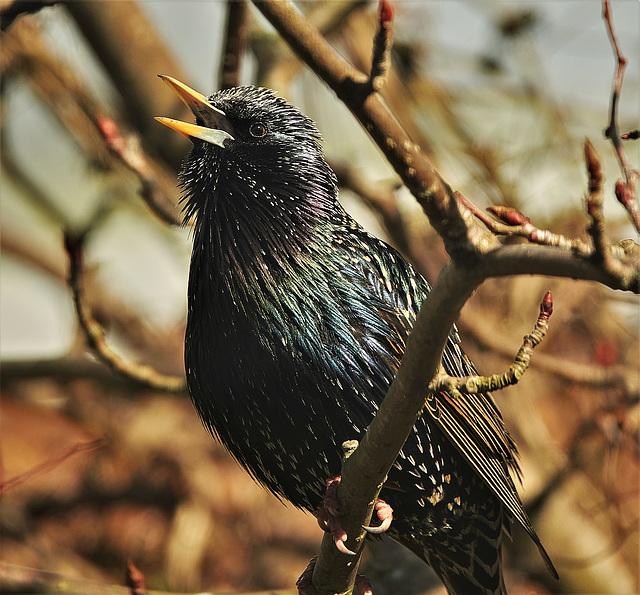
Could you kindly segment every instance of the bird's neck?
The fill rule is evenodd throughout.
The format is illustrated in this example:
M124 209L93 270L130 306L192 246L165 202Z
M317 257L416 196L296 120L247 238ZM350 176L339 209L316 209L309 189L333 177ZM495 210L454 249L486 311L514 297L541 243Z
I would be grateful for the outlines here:
M336 208L337 188L333 174L322 158L318 163L303 168L304 174L294 175L271 171L253 172L251 176L235 171L227 175L220 170L215 183L200 193L195 225L194 246L191 267L192 283L199 285L202 291L228 295L237 300L267 301L295 279L322 274L318 269L318 252L326 248L330 241L330 219Z

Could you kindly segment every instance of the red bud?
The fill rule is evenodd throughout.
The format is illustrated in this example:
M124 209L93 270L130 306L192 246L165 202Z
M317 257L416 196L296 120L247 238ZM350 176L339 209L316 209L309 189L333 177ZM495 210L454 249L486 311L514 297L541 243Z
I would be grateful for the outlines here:
M530 222L530 219L514 208L500 205L492 205L487 208L488 211L492 213L502 221L508 225L513 226L517 226L524 225Z
M551 292L547 292L544 297L541 303L540 309L542 314L543 312L548 318L553 312L553 303L552 296Z
M106 116L99 116L97 120L97 125L104 139L111 149L117 152L123 150L126 143L125 139L119 130L118 126L114 120Z
M615 194L617 199L622 205L626 205L631 198L631 194L629 191L628 187L622 180L618 179L615 184Z
M392 21L393 17L393 8L391 4L388 0L380 0L379 7L379 21L382 26L386 26Z
M607 367L613 366L617 362L619 353L616 343L612 340L605 339L597 342L595 346L595 360L600 366Z

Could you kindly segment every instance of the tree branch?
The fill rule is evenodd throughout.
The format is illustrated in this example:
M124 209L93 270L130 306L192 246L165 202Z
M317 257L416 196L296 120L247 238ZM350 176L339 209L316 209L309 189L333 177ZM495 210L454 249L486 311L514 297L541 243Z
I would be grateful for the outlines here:
M112 350L106 340L105 331L98 321L94 318L86 301L83 284L84 271L83 260L83 238L79 238L67 232L64 238L64 245L69 257L70 270L68 282L73 294L78 320L90 346L101 360L113 370L125 376L131 380L147 388L172 393L186 393L186 382L183 377L169 376L161 374L151 367L127 361Z
M593 250L579 238L569 239L562 235L538 228L531 223L530 219L515 208L498 205L487 206L487 211L498 217L500 221L490 218L479 208L461 193L456 191L456 197L481 221L496 235L502 235L510 237L522 237L534 244L549 246L555 246L562 249L575 251L585 255L590 255Z
M246 46L247 38L247 24L248 8L246 0L227 0L227 17L219 78L219 89L225 89L240 85L240 74L241 58Z
M498 245L495 237L477 223L471 214L455 198L453 191L391 113L378 93L372 91L368 75L353 67L341 57L289 2L277 0L255 0L254 4L271 23L297 54L312 70L332 88L368 132L425 211L432 225L443 239L448 253L453 257L474 254L479 250L487 250Z
M624 176L624 182L620 179L615 186L615 193L618 200L626 209L636 230L640 233L640 209L638 205L637 187L639 172L631 167L622 142L617 122L618 105L627 59L623 56L613 25L613 19L609 0L603 0L603 15L616 60L616 69L613 82L610 109L610 120L608 126L605 130L605 136L611 140Z
M78 442L51 458L25 472L6 480L0 476L0 497L8 494L26 482L38 476L48 472L57 467L67 459L76 454L83 452L89 452L101 448L104 444L104 439L100 438L94 440L82 442Z
M552 295L548 291L541 304L538 318L532 332L524 337L521 347L516 355L513 363L505 373L493 375L488 377L479 375L463 377L453 377L445 373L443 368L430 384L430 392L446 392L455 397L463 398L464 395L495 391L516 384L528 369L533 351L542 341L547 331L550 317L553 310Z

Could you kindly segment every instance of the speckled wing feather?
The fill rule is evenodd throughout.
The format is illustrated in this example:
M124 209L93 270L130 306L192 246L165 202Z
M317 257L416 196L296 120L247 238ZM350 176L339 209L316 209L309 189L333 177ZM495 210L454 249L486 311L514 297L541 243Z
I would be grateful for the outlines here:
M552 573L557 574L550 559L533 528L524 509L509 471L520 480L521 472L516 459L517 449L504 424L502 416L491 395L487 393L472 394L457 398L444 393L428 395L425 409L428 414L506 508L531 536ZM395 336L398 343L389 346L388 354L397 354L397 360L392 363L396 370L404 352L405 344L422 302L430 290L428 283L396 252L386 244L365 231L347 215L343 215L341 224L356 241L354 245L354 262L359 263L361 272L380 301L393 307L378 310L393 332L385 333L388 340ZM443 354L443 366L448 374L458 377L478 374L476 369L461 349L457 332L454 326Z

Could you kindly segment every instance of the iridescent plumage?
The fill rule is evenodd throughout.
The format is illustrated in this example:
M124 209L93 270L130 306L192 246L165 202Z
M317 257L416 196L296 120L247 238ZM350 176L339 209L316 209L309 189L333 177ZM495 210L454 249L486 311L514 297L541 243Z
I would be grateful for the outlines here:
M251 475L277 496L313 513L322 500L327 477L339 474L342 441L361 438L396 373L410 330L430 286L397 251L365 231L340 207L335 176L323 157L319 134L311 119L267 89L240 87L213 94L207 101L217 109L209 122L206 107L192 108L201 129L217 129L223 112L227 136L209 143L193 137L194 146L180 173L187 219L194 220L194 242L189 281L189 308L185 353L189 391L202 421ZM432 565L451 593L504 593L500 556L503 531L514 518L528 531L550 565L525 513L509 472L519 473L514 446L491 395L479 394L456 400L445 394L432 395L395 463L381 495L395 510L389 535ZM446 347L443 364L448 373L458 376L476 373L453 332Z

